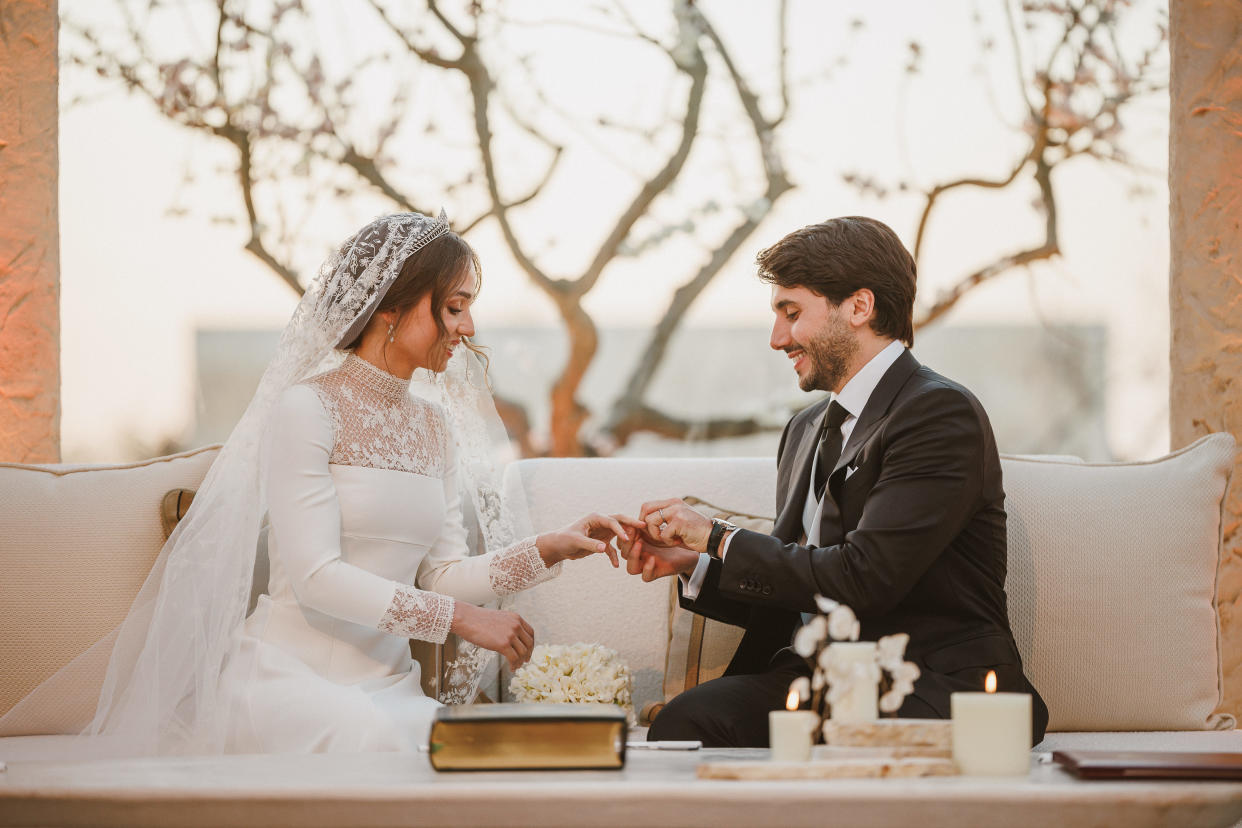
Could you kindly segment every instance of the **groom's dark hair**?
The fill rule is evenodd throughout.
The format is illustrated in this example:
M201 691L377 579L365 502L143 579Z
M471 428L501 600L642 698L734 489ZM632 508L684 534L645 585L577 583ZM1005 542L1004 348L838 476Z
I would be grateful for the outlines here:
M859 289L868 288L875 296L875 314L870 325L876 333L913 345L913 307L917 275L915 261L892 229L878 220L856 215L832 219L794 231L757 255L759 277L765 282L788 288L803 286L837 305Z

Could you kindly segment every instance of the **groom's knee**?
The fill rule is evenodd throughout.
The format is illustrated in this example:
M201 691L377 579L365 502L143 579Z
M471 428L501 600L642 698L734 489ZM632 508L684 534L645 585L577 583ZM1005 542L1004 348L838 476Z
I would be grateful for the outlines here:
M693 698L687 698L693 693L682 693L672 699L661 709L652 722L647 737L649 741L684 740L698 740L709 746L718 744L714 717L700 704L695 704Z

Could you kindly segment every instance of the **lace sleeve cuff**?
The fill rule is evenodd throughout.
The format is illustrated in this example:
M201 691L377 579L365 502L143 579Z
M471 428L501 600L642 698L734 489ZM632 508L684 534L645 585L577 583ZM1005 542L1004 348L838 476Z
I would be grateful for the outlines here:
M491 588L499 597L514 593L556 577L562 569L562 561L548 568L539 553L536 544L536 538L532 536L495 553L489 563L489 575Z
M454 599L438 593L420 590L412 586L400 585L396 589L392 602L377 626L379 630L391 634L441 644L445 642L453 619L455 603Z

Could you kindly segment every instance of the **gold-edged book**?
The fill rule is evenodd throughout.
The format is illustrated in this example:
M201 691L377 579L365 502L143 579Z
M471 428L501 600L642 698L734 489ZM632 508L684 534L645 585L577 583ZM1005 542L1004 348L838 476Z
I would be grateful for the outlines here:
M485 704L444 707L437 710L430 733L429 754L431 765L438 771L501 770L618 769L624 767L627 724L626 712L614 705L596 704Z

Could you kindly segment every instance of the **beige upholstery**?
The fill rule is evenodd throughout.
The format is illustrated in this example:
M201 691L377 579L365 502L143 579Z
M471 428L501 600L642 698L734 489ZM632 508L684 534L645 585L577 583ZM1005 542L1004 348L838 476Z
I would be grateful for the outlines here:
M1140 464L1087 464L1070 459L1003 457L1009 517L1009 607L1012 625L1029 673L1050 706L1050 730L1197 730L1229 724L1211 714L1220 699L1221 666L1215 599L1221 535L1221 511L1234 451L1232 437L1216 434L1163 458ZM113 627L125 613L161 544L160 503L170 489L197 487L216 453L215 447L129 466L74 468L0 464L0 662L0 712ZM619 650L635 674L635 704L638 709L722 672L740 636L737 629L707 621L696 633L694 617L670 604L669 583L649 584L611 569L602 556L568 566L563 577L511 598L509 605L535 625L537 640L550 643L599 642ZM776 467L770 458L530 460L517 464L537 530L553 529L590 510L635 512L644 500L693 492L743 522L772 509ZM71 731L91 710L70 704L43 713L38 733ZM91 681L98 685L100 663L74 680L78 698L91 699Z
M125 615L164 540L161 522L161 500L170 489L197 487L218 452L218 447L210 447L130 465L79 467L0 464L0 536L3 540L0 586L0 703L0 716L29 691L112 630ZM81 710L64 710L45 720L38 732L65 732L81 726ZM74 680L90 683L91 674ZM89 687L81 695L92 696Z
M1153 461L1115 464L1070 463L1040 458L1004 458L1004 481L1007 494L1009 557L1007 589L1011 622L1028 674L1050 707L1049 730L1190 730L1232 726L1232 719L1212 715L1221 699L1222 663L1216 593L1222 534L1222 512L1234 458L1234 441L1228 434L1215 434Z

